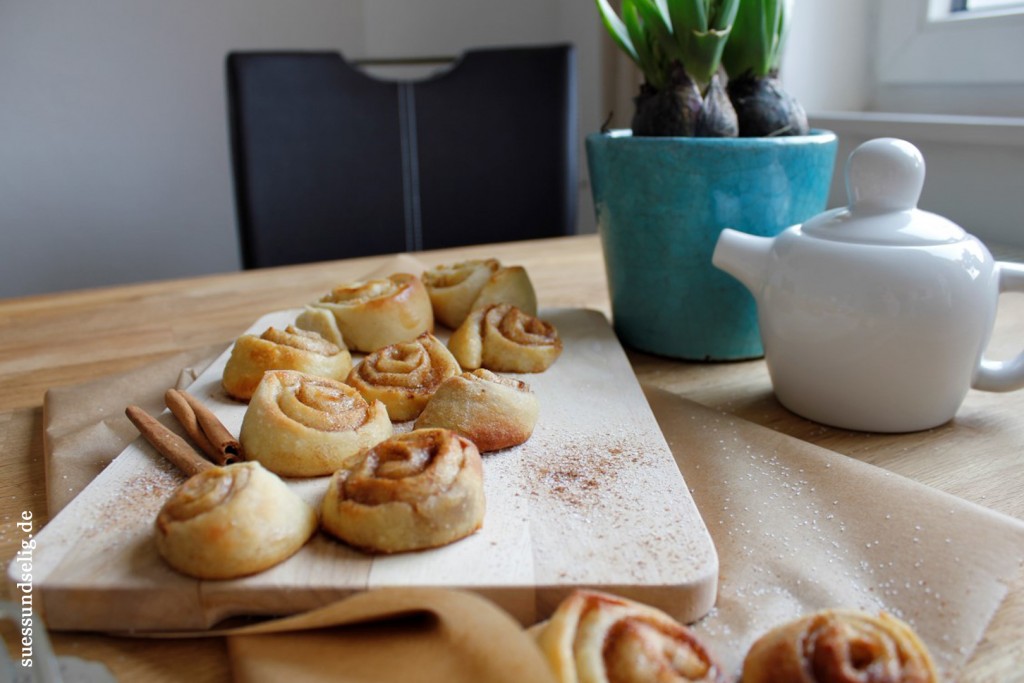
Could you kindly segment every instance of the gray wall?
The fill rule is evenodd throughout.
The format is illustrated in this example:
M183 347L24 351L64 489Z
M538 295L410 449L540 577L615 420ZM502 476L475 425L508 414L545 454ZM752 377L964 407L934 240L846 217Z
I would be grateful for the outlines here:
M607 44L591 0L256 0L0 0L0 297L230 271L239 268L224 98L223 59L230 49L339 49L351 58L449 54L482 45L571 42L577 47L581 136L598 129L610 108L625 109L635 89L603 91L602 44ZM846 148L863 137L902 135L923 144L930 170L922 207L945 213L984 239L1024 245L1024 193L1017 191L1024 172L1024 125L988 127L979 145L973 125L924 129L898 120L863 121L828 115L828 111L860 111L872 100L870 50L877 25L877 0L799 0L782 73L788 89L838 133ZM581 145L580 228L585 232L594 228ZM838 182L829 205L846 203Z
M0 297L228 271L239 268L224 100L223 61L228 50L290 48L339 49L351 58L449 54L480 45L569 41L578 46L582 130L598 127L598 27L591 2L528 0L512 3L489 0L83 0L0 0L0 255ZM585 227L591 208L580 206Z

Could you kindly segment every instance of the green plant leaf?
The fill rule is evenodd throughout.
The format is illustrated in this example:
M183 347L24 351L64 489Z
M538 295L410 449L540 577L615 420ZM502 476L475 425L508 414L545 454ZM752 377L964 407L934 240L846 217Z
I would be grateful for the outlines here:
M722 56L722 62L730 75L735 77L749 72L756 77L765 77L779 66L792 7L792 0L740 0L740 4L733 28L733 32Z
M632 0L642 21L642 25L654 43L658 45L668 59L678 52L669 17L663 11L663 6L654 0Z
M690 78L695 81L703 92L711 78L718 68L724 46L729 37L730 30L737 11L739 0L665 0L672 29L676 52Z
M667 0L666 4L673 32L677 37L685 35L693 31L703 32L708 29L707 9L706 4L708 0Z
M730 33L740 0L621 0L621 18L617 15L608 0L595 0L604 25L619 47L635 61L643 72L647 83L659 90L670 84L675 65L680 65L703 92L719 66L723 50Z
M776 0L780 6L777 16L775 30L775 45L773 50L772 65L772 69L778 69L789 30L791 18L793 14L794 0Z
M729 30L723 31L710 31L703 33L692 33L687 43L684 53L683 62L689 75L699 86L703 92L718 68L722 54L729 36Z
M709 30L722 31L730 31L735 21L740 4L742 0L711 0L712 4L711 6L712 10L709 22Z
M607 0L595 0L600 14L605 27L615 43L632 59L636 62L639 62L638 56L633 44L628 34L626 27L623 22L618 16Z
M635 0L622 0L623 21L636 52L638 64L644 74L646 80L653 88L662 89L666 85L667 63L662 57L656 43L652 40L649 32L644 24L643 19Z

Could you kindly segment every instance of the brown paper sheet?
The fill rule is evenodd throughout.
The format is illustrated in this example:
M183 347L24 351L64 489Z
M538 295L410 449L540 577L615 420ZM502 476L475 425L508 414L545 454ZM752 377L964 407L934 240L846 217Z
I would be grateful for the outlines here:
M749 644L768 628L810 611L837 606L889 611L912 624L930 648L945 676L952 679L977 645L1024 558L1024 523L918 484L891 473L696 404L653 388L647 396L714 540L721 561L718 605L695 626L730 670L736 673ZM230 636L233 667L240 680L541 680L538 674L510 668L509 660L528 666L532 643L515 627L510 635L507 620L479 598L449 591L380 591L357 596L315 612L266 623L241 636ZM130 373L47 393L45 416L48 501L53 515L135 436L122 411L129 400L160 411L165 388L177 383L183 365L203 366L203 359L185 357ZM387 264L382 271L413 267L408 259ZM381 622L400 613L413 613L421 616ZM329 624L347 624L340 628L316 628Z
M878 468L694 403L659 389L647 389L647 396L717 548L720 563L717 607L695 626L731 670L737 670L752 641L772 627L818 609L849 606L875 613L883 609L911 624L929 647L940 669L950 681L971 655L1024 561L1024 523Z
M554 678L540 652L509 615L484 599L468 593L436 589L392 589L363 593L321 609L236 632L228 639L235 680L256 683L323 681L357 682L414 681L445 683L524 683L554 683Z
M48 516L52 518L62 509L125 448L140 435L123 412L128 404L137 404L154 416L165 410L163 392L170 387L185 388L225 349L223 345L204 347L177 354L138 369L81 384L49 390L45 395L43 410L44 444L44 462Z

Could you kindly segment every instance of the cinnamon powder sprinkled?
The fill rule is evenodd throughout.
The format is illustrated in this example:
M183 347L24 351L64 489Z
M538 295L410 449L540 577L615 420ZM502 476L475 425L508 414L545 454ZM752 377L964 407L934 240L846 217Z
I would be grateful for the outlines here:
M621 485L620 479L632 468L642 467L648 455L641 445L631 444L624 437L605 434L593 434L569 440L530 443L531 463L527 466L528 492L532 497L550 497L578 509L591 508L600 499L616 495Z
M93 537L109 529L131 529L139 527L139 518L155 518L157 513L176 487L185 481L186 477L170 464L158 459L156 465L143 474L136 476L120 491L118 496L110 498L101 505L94 519L103 521L102 528L98 525L85 530L86 537Z

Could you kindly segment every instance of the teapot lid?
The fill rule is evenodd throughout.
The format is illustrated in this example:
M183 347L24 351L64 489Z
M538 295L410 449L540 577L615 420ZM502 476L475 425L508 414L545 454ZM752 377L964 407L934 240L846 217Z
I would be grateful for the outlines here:
M820 239L862 244L900 246L922 246L953 243L964 240L968 234L953 222L935 214L918 209L917 205L924 182L925 168L923 156L913 144L896 138L878 138L863 143L851 153L846 163L845 172L849 206L826 212L807 221L802 227L802 232Z

